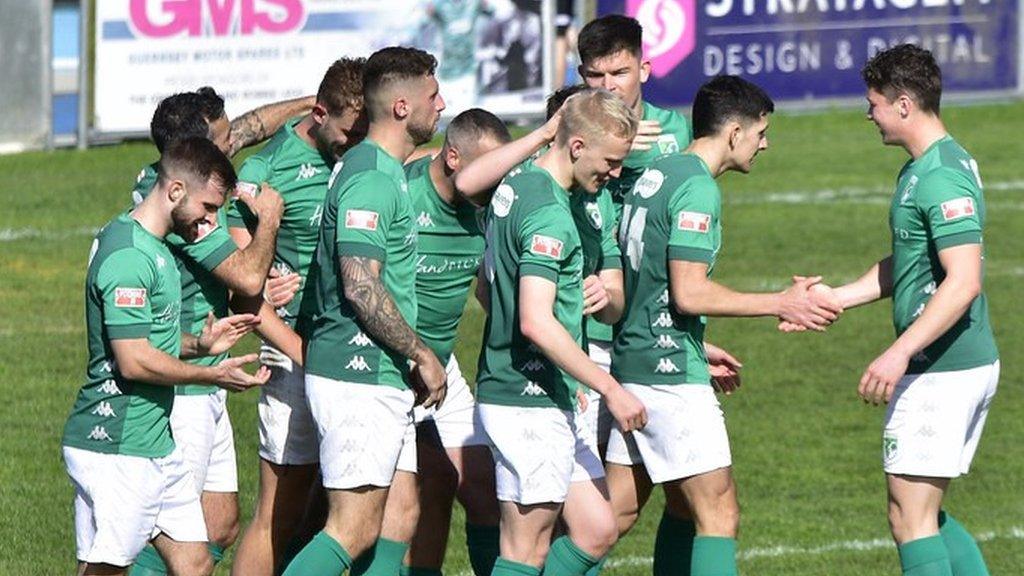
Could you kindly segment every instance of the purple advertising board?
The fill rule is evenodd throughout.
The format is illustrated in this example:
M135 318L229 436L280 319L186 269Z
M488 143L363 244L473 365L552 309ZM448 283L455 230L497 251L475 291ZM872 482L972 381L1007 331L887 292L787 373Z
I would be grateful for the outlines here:
M759 84L775 99L793 101L861 97L864 91L859 72L869 57L886 47L909 41L931 50L942 68L945 92L1006 92L1018 89L1018 0L598 0L598 14L622 13L638 18L644 29L644 54L651 63L651 75L644 89L644 98L659 105L680 106L689 104L699 85L718 74L737 74Z

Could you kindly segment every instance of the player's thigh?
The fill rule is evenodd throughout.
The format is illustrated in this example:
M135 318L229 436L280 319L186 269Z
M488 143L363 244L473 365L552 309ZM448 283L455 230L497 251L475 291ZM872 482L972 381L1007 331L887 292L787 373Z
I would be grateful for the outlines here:
M889 505L890 526L897 542L901 543L938 533L938 515L940 511L944 494L950 482L949 478L920 477L886 474Z
M730 467L725 467L671 482L665 484L665 491L676 491L682 494L688 504L694 518L699 534L704 535L735 537L738 531L739 517L739 507L735 482Z
M233 428L227 406L227 392L222 390L215 394L211 395L211 406L214 416L213 442L208 458L205 479L200 487L204 492L219 493L238 493L237 457L235 448Z
M204 576L212 573L214 566L212 558L205 543L197 542L179 542L164 534L159 534L152 542L167 566L169 573L178 576Z
M886 474L943 478L955 478L968 470L979 440L995 390L999 367L997 363L967 370L909 375L905 376L898 382L887 411L883 435L883 466Z
M732 465L731 455L723 412L711 386L702 384L660 385L623 384L626 388L641 400L647 411L649 423L642 429L624 435L617 427L612 431L606 456L606 462L629 466L643 464L652 481L658 484L693 476Z
M128 567L113 566L106 564L98 564L80 563L77 572L78 576L119 576L127 574Z
M453 355L446 366L446 371L448 386L444 403L439 408L425 410L417 407L417 422L432 419L442 446L447 449L469 446L488 446L488 439L475 417L475 399L462 372L456 357Z
M237 492L208 492L204 491L201 496L201 504L207 528L208 537L210 541L222 546L227 546L234 542L239 528L239 510Z
M290 465L301 466L315 464L319 461L319 440L317 430L306 395L304 374L301 368L276 366L271 369L271 379L261 387L257 408L259 427L259 455L262 459L277 465Z
M466 447L447 449L447 455L458 472L458 482L457 495L466 512L467 522L479 525L495 525L499 518L494 461L490 448L486 446L466 446Z
M342 382L306 374L306 391L320 440L320 462L323 484L327 489L349 490L366 486L385 487L390 485L403 453L408 466L415 470L415 432L412 422L413 393L409 390L399 390L393 387Z
M161 468L164 481L160 503L160 510L156 519L156 530L173 540L182 543L200 543L204 548L208 538L207 529L200 498L196 490L191 471L176 450L170 456L157 460Z
M477 407L480 420L492 443L495 462L496 492L498 500L527 505L565 501L573 474L577 440L574 430L572 413L555 408L541 407L524 407L481 404Z

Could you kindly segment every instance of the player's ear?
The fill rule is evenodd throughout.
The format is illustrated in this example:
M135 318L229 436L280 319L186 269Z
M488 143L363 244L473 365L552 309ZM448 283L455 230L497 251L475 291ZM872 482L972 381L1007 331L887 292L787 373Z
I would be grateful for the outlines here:
M581 157L586 146L586 144L583 139L577 136L574 136L569 139L568 145L571 158L574 162Z
M897 110L901 118L907 118L914 107L914 100L907 94L903 93L898 96L896 102Z
M327 109L321 104L318 102L314 104L314 105L311 111L311 115L316 123L321 126L327 121L328 113Z
M646 83L649 77L651 70L651 65L650 61L645 59L641 59L640 64L639 75L640 83Z
M173 204L177 204L186 196L187 192L185 184L182 180L172 180L169 185L167 190L168 198Z
M742 138L743 127L740 122L733 120L728 122L726 128L728 135L728 142L730 150L735 150Z
M411 107L407 99L403 97L394 100L393 105L393 113L396 119L403 120L408 117L411 111Z
M459 152L454 146L450 146L445 149L445 163L449 170L454 171L458 170L461 161L461 157Z

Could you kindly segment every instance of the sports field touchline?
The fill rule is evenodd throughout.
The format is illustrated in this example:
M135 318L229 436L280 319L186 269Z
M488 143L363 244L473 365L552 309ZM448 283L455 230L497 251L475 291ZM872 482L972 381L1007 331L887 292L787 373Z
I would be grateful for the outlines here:
M809 547L782 545L754 548L738 551L738 560L749 560L759 558L775 558L785 556L815 556L840 551L864 552L894 547L893 541L889 538L879 538L870 540L854 540L838 541L818 546ZM986 542L998 539L1024 540L1024 527L1014 526L1002 531L992 531L976 532L975 537L978 542ZM617 568L642 567L651 565L654 559L649 556L629 556L617 558L612 554L605 566L612 569ZM471 571L462 571L456 576L473 576Z

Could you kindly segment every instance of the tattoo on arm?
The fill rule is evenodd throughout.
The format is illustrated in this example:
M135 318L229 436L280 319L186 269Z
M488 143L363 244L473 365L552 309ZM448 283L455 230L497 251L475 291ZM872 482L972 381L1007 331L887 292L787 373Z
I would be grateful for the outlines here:
M268 134L260 113L260 108L250 111L237 118L231 122L229 138L230 148L228 156L232 157L244 148L259 142L267 138Z
M358 319L372 337L409 358L413 358L424 345L400 313L394 301L383 285L377 272L371 268L371 258L341 256L339 260L345 297L352 306Z
M187 332L181 332L181 350L179 354L179 358L195 358L200 356L198 337L192 334Z

